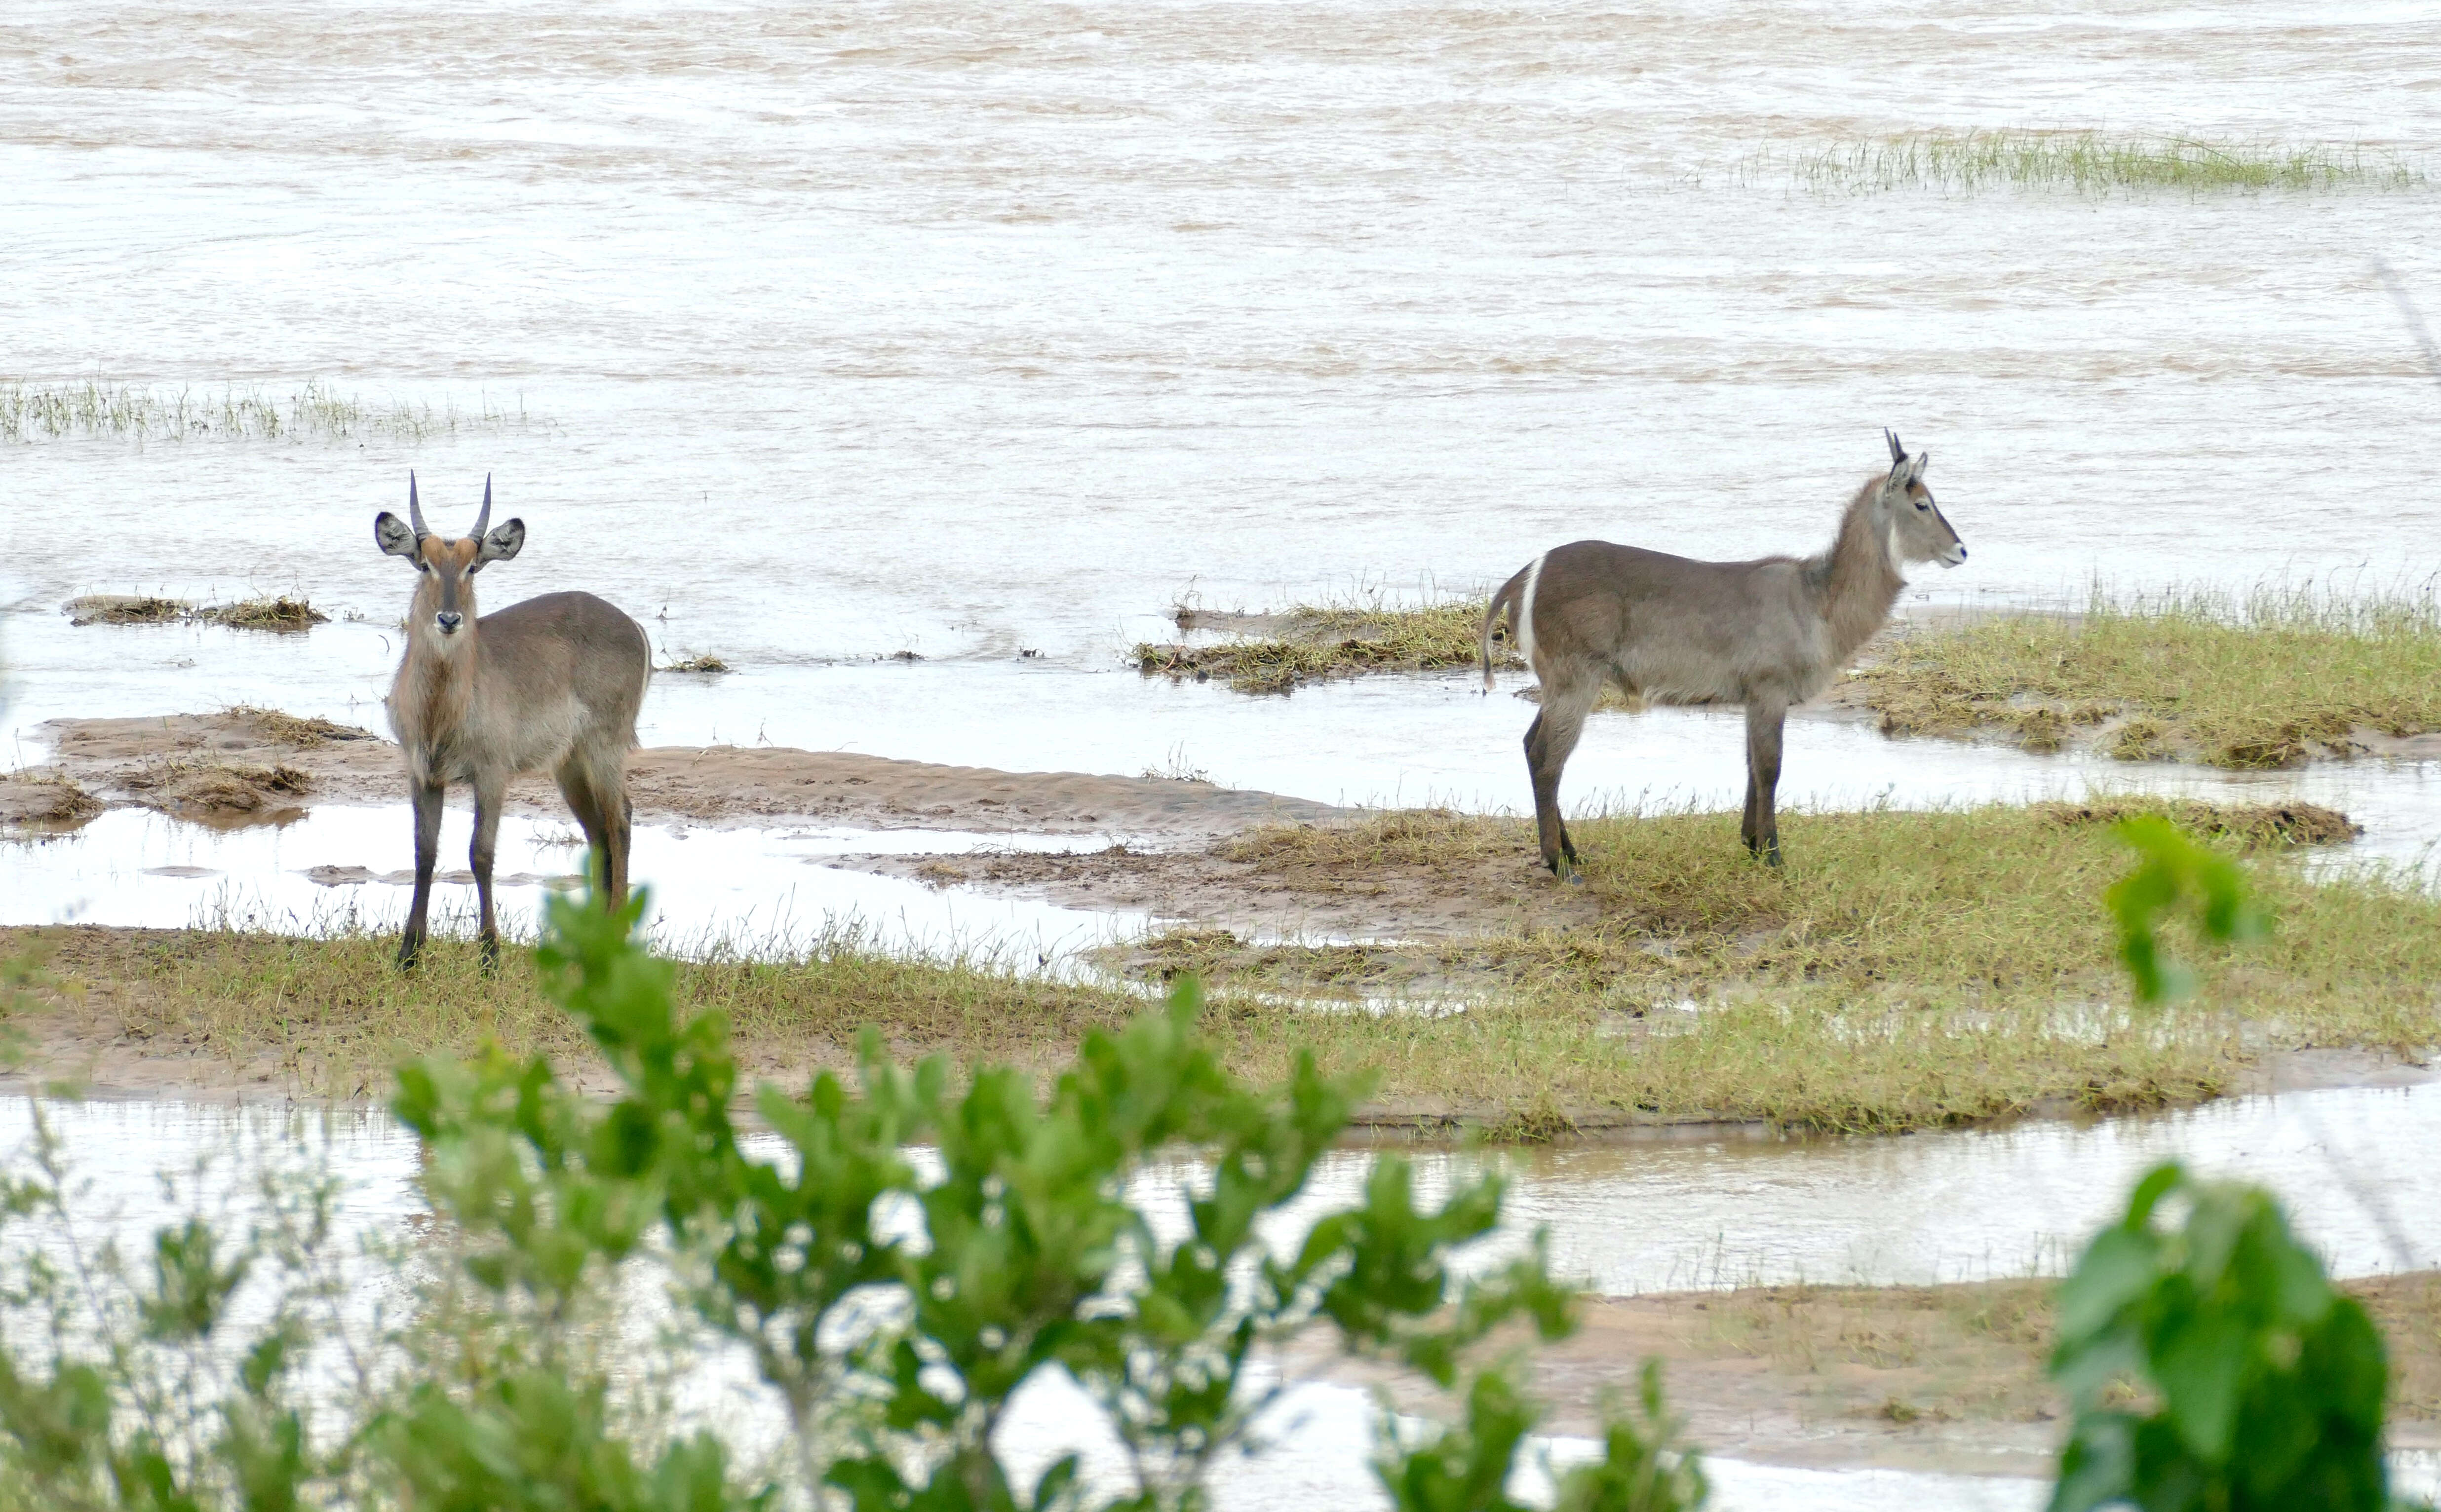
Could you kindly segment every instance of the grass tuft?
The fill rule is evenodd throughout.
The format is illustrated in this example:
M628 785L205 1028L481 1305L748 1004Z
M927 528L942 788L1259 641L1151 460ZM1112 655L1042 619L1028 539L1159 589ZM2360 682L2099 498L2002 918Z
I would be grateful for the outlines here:
M493 433L529 429L534 423L520 402L514 411L494 405L486 397L474 411L393 400L382 405L341 393L321 379L309 379L283 396L255 386L224 385L217 392L163 388L88 379L67 383L0 382L0 441L24 442L81 437L187 441L199 439L322 441L377 438L410 442L472 432Z
M300 716L279 711L243 705L230 707L227 713L249 720L265 739L301 748L313 748L333 741L342 742L375 738L370 730L314 716Z
M2034 749L2056 749L2080 729L2092 729L2101 747L2121 760L2190 758L2232 769L2281 768L2318 755L2353 755L2360 729L2402 737L2441 730L2441 602L2431 590L2355 600L2285 587L2263 587L2240 598L2196 592L2121 601L2097 593L2083 615L1999 616L1900 637L1854 677L1887 734L2006 733Z
M189 614L193 606L183 601L146 595L87 595L71 601L63 607L77 626L98 623L123 624L154 624L172 621Z
M294 806L287 801L307 793L313 783L311 774L284 764L264 766L223 762L169 761L151 765L121 778L128 788L139 791L167 807L220 811L226 813L254 813Z
M74 827L102 811L104 805L74 781L55 771L19 771L0 774L0 821L43 829Z
M2182 828L2204 836L2231 837L2246 848L2342 845L2360 837L2364 829L2340 811L2308 802L2275 805L2215 805L2194 800L2149 798L2093 799L2085 803L2046 802L2034 805L2032 811L2063 824L2110 826L2132 817L2163 816Z
M657 668L661 673L714 675L725 674L732 670L730 664L720 657L706 654L693 657Z
M2114 135L2092 131L1992 130L1918 132L1846 140L1814 148L1760 150L1740 165L1738 175L1748 182L1782 175L1806 190L1821 193L1870 194L1913 189L1967 194L1993 190L2063 189L2087 195L2158 189L2191 192L2359 189L2406 191L2430 188L2432 180L2421 166L2378 149L2350 144L2210 139L2181 136Z
M1289 693L1303 684L1372 672L1420 672L1479 666L1478 639L1485 603L1477 601L1402 608L1379 605L1297 606L1276 615L1255 617L1277 634L1246 638L1212 646L1140 642L1130 656L1141 673L1204 681L1218 676L1238 692L1253 693ZM1524 662L1508 650L1504 632L1494 633L1496 665L1506 669L1523 668ZM1193 623L1192 612L1181 611L1182 625Z
M214 622L236 627L270 630L283 633L306 630L316 623L327 622L330 617L312 606L307 600L283 596L256 599L199 611L198 617Z

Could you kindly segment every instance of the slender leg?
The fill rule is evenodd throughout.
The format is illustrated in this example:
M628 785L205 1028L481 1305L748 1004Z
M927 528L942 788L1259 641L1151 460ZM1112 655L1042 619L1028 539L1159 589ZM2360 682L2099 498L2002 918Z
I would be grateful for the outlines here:
M609 864L609 837L602 808L582 766L571 760L558 770L556 777L561 791L587 839L588 850L587 875L588 888L606 888Z
M415 877L410 909L397 957L400 969L412 969L426 934L430 895L437 861L439 839L446 790L438 783L427 786L410 784L415 831Z
M479 942L485 970L497 968L498 942L493 883L497 833L505 789L505 774L479 775L474 783L475 820L470 860L479 896Z
M1785 712L1785 705L1756 703L1747 705L1748 748L1751 791L1747 839L1748 848L1775 868L1782 864L1776 821L1775 795L1781 768Z
M605 823L613 832L610 846L611 857L609 869L610 903L613 908L623 906L626 899L629 877L629 863L632 837L632 803L622 790L614 824ZM606 807L606 821L611 818Z
M1543 860L1555 875L1564 879L1574 877L1578 857L1560 812L1558 795L1563 769L1581 735L1583 723L1600 687L1598 680L1582 689L1546 683L1544 706L1526 735L1525 747L1535 801L1539 843Z
M1743 842L1751 853L1758 847L1758 787L1755 777L1751 738L1746 756L1748 781L1746 784L1741 836Z

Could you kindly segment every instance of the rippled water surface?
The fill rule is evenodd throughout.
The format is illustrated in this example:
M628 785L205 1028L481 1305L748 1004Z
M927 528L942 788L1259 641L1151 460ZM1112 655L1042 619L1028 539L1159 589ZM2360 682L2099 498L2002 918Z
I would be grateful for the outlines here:
M2367 260L2378 252L2441 304L2432 193L1816 195L1754 157L1855 133L1979 125L2101 125L2241 139L2332 139L2415 154L2434 145L2441 5L263 5L232 13L143 4L44 3L0 16L0 368L203 387L321 375L371 398L520 402L544 423L418 443L72 440L11 447L0 501L21 522L5 563L14 723L252 700L366 720L391 657L406 571L371 549L371 513L396 506L410 464L439 522L470 515L486 472L533 528L525 556L486 575L487 602L587 585L627 606L672 655L712 651L745 670L712 689L666 678L646 739L768 737L934 756L1011 730L1006 764L1133 772L1192 737L1193 756L1227 781L1517 803L1516 709L1477 704L1443 713L1426 690L1362 727L1431 732L1368 740L1329 700L1303 696L1233 729L1209 689L1190 697L1115 671L1182 593L1223 606L1382 586L1472 588L1503 576L1535 549L1594 533L1717 556L1809 548L1878 455L1884 423L1935 454L1932 481L1975 550L1968 567L1917 586L1941 598L2000 602L2076 590L2087 576L2247 584L2269 573L2388 583L2432 570L2441 398L2420 376ZM296 587L372 622L317 630L307 644L212 631L69 630L54 606L72 591L142 589L220 598ZM1575 767L1577 781L1632 792L1652 784L1624 732Z

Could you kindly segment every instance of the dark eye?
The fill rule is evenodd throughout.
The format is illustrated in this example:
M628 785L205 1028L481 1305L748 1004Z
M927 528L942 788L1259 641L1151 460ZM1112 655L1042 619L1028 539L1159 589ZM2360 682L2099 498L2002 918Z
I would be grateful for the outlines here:
M1930 508L1928 501L1919 499L1915 501L1915 507L1921 512L1928 512Z

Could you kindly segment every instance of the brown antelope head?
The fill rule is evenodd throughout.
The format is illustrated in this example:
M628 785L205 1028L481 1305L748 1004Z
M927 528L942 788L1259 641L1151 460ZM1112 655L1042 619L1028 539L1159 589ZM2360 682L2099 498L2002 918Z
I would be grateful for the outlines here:
M406 621L412 644L419 640L443 656L472 639L461 634L477 616L472 576L489 562L513 558L520 551L526 532L521 518L513 518L486 533L491 506L491 480L488 474L482 506L471 533L465 538L444 538L430 532L421 513L414 477L410 472L409 520L404 523L389 512L379 513L375 522L376 542L384 553L407 558L422 577Z
M1891 469L1874 503L1875 524L1882 528L1893 567L1936 561L1945 568L1962 565L1968 555L1960 537L1941 513L1929 489L1921 480L1928 461L1928 453L1907 454L1895 434L1885 428L1891 456Z

